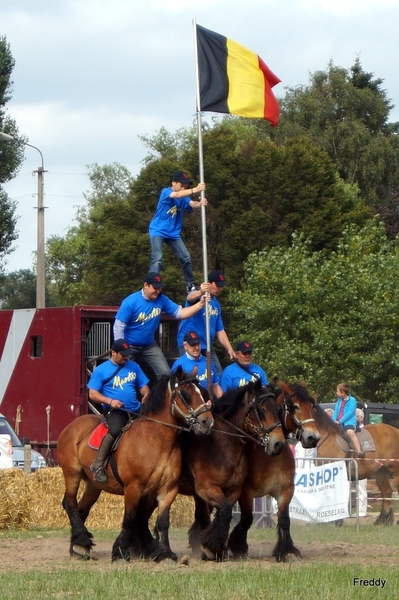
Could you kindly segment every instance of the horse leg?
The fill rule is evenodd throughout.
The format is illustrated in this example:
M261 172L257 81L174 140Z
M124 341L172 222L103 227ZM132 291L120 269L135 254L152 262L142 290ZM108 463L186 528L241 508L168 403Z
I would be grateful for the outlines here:
M130 556L132 557L144 557L148 558L154 551L158 544L159 540L154 538L151 533L149 527L149 520L154 511L157 506L157 500L155 495L141 498L138 507L134 530L129 548Z
M194 556L200 556L201 544L200 535L203 530L210 526L211 522L209 504L197 495L194 493L195 507L195 521L190 527L188 536L189 538L189 545Z
M207 503L216 508L216 514L211 524L204 530L200 533L200 545L207 559L222 561L227 550L227 541L232 514L232 508L221 489L217 485L211 488L201 490L197 489L195 490L203 499Z
M137 522L136 522L139 503L141 495L141 489L137 483L132 482L132 483L125 487L124 495L125 507L122 525L122 530L114 542L112 549L111 558L112 562L122 559L123 560L129 561L131 557L130 552L130 547L136 547L136 540L135 536L137 532Z
M248 553L247 533L252 524L253 520L252 506L253 500L253 493L247 489L243 491L239 499L240 511L241 515L239 521L230 534L228 541L228 546L234 557L246 557Z
M92 539L93 535L87 529L84 524L90 509L99 497L101 490L96 488L87 481L85 491L79 503L77 501L77 494L83 473L82 470L73 474L64 472L65 482L65 492L62 504L69 518L71 526L70 553L71 556L78 556L85 559L90 558L90 553L94 543Z
M391 498L392 498L392 488L389 479L389 470L384 466L379 469L375 474L375 481L381 493L382 502L380 514L373 525L393 525L394 517Z
M289 505L293 496L294 488L293 479L287 488L280 493L276 498L278 505L277 533L278 539L272 554L276 559L277 562L285 562L290 554L300 558L301 554L294 544L290 534L290 526Z
M171 550L169 540L170 508L178 492L178 485L176 484L173 488L166 493L158 503L159 516L156 522L155 531L159 540L159 544L157 550L156 548L150 557L157 562L159 562L167 558L171 558L172 560L177 561L177 555Z

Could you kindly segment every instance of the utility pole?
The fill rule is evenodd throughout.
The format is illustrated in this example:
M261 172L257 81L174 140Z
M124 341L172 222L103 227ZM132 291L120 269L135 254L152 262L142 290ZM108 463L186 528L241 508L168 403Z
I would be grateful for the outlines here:
M44 226L44 210L45 208L43 204L44 190L44 173L45 173L43 156L41 151L37 147L30 144L13 136L0 131L0 138L6 141L10 141L15 143L33 148L39 152L41 159L41 164L35 172L38 174L38 193L37 214L37 254L36 277L36 308L45 308L45 247Z

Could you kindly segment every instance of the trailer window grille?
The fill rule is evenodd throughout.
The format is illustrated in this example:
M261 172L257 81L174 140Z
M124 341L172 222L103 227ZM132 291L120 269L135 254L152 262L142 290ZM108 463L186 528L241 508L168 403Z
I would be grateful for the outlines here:
M159 345L163 352L168 352L170 349L170 334L169 323L163 323L161 322L159 326Z
M106 354L109 350L111 345L111 324L108 322L96 322L92 324L86 340L86 360L91 360Z

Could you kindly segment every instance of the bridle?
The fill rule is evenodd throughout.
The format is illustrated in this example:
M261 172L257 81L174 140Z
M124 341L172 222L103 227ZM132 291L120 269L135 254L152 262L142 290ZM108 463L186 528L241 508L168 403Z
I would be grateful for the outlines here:
M255 394L249 402L248 398L249 394L247 390L245 393L245 406L244 429L242 429L230 421L218 414L214 414L215 417L225 423L230 427L240 433L235 434L220 430L213 430L226 435L230 435L245 438L256 444L261 445L265 450L266 453L270 444L270 433L277 427L281 427L281 422L277 421L266 428L262 423L256 408L261 405L267 398L272 397L274 398L274 394L270 393L263 393L257 396ZM254 425L249 417L249 415L252 409L254 410L256 417L257 425ZM245 443L244 439L240 440Z
M251 435L251 437L255 437L264 448L266 452L270 443L270 433L276 428L282 426L280 421L277 421L266 427L262 424L257 408L261 407L265 410L267 410L261 406L268 398L275 398L274 394L270 392L266 392L252 398L252 402L248 402L248 392L246 392L245 399L246 412L245 415L244 427L245 431ZM254 424L249 417L250 410L253 410L256 417L257 425Z
M180 381L175 376L173 385L169 379L168 385L168 389L171 399L171 413L175 418L175 412L182 417L186 423L190 431L197 425L200 425L198 418L202 414L211 410L212 403L209 401L205 402L202 396L197 378L191 377L187 377ZM192 385L200 397L203 403L194 409L188 404L191 402L192 397L188 390L183 390L189 395L189 399L187 402L185 399L180 388L187 384ZM176 401L176 395L187 411L187 413L180 408Z
M289 416L296 427L295 432L292 432L296 440L300 440L301 436L304 431L304 427L303 426L309 423L315 423L315 419L311 418L303 420L299 420L290 410L290 408L287 403L286 393L283 390L283 421L284 427L286 431L290 431L290 430L287 424L287 417ZM288 397L292 402L292 398L296 395L293 391Z

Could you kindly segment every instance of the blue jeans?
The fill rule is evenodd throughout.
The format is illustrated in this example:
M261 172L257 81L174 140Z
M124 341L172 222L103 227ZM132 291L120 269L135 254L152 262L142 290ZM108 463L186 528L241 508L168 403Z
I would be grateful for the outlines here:
M166 359L162 351L158 345L154 342L153 344L144 346L130 345L132 352L131 356L132 360L135 360L135 357L139 354L150 366L153 370L157 378L160 379L162 375L170 375L170 369Z
M217 355L213 347L211 347L211 360L214 364L217 375L220 377L223 370ZM181 357L185 354L185 350L183 346L179 346L179 353ZM205 356L204 352L206 351L202 351L202 352Z
M173 239L163 238L159 236L150 237L152 251L151 256L151 261L150 272L154 272L159 273L162 266L162 247L163 243L166 243L180 261L183 273L184 280L187 287L192 287L195 283L190 254L181 238L177 239Z

